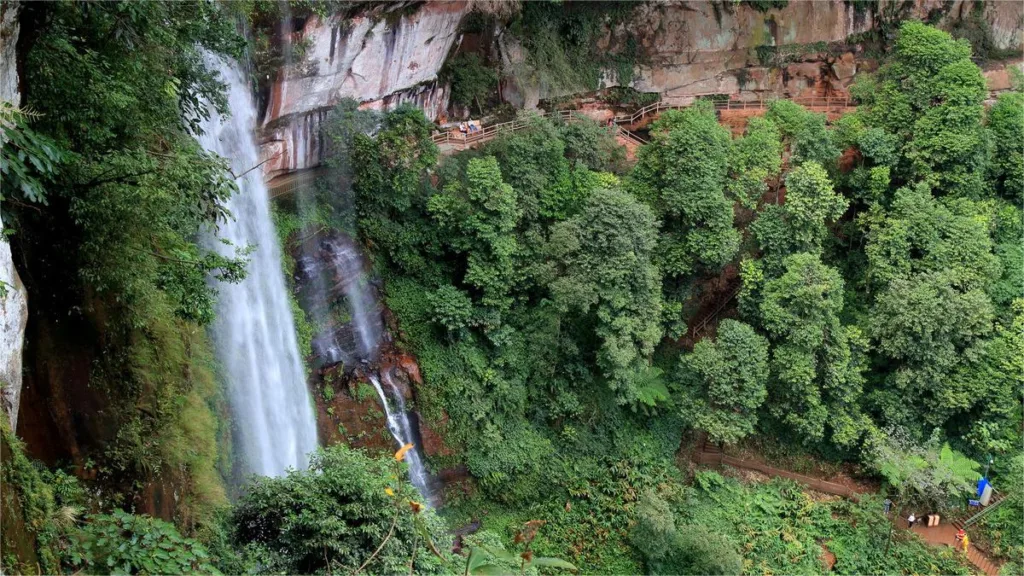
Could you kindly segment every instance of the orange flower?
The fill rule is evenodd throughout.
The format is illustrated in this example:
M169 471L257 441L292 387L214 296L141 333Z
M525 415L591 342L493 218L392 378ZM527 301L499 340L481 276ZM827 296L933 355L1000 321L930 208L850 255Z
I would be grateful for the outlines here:
M410 500L409 503L411 509L414 514L419 514L422 509L422 504Z
M388 487L386 489L385 487L385 492L388 496L392 496L394 495L394 491L392 488Z
M398 450L394 455L395 461L402 461L407 453L413 448L413 443L407 443Z

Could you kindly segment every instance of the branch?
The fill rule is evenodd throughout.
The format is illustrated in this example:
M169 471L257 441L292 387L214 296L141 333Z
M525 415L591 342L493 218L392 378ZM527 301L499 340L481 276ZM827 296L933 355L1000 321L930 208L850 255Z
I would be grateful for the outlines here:
M280 156L280 153L259 163L255 165L247 170L236 176L230 169L228 170L236 180L241 178L250 172L260 167L271 160L276 158Z
M379 553L392 536L396 527L399 515L401 510L400 507L396 506L396 510L392 522L391 526L385 538L369 558L354 572L351 574L354 576L363 570Z
M82 185L83 188L89 188L115 182L124 182L130 178L135 178L157 172L154 168L149 170L145 170L134 174L128 174L99 180L95 179Z

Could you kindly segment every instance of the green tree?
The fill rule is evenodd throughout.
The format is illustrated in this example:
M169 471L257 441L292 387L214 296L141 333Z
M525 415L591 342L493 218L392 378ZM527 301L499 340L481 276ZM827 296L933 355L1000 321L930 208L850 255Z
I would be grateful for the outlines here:
M900 499L904 507L922 506L929 510L941 510L961 506L966 498L972 495L974 482L980 477L978 463L951 449L948 443L940 443L937 432L924 444L916 444L906 430L896 427L891 427L871 434L865 448L866 463L884 478Z
M732 444L753 433L757 422L757 412L767 397L766 383L768 378L768 342L748 325L728 318L719 324L714 342L705 339L697 342L692 353L680 357L677 378L683 388L682 397L679 403L683 417L693 423L694 427L706 431L712 441Z
M433 320L449 331L457 333L467 328L471 323L474 312L472 299L466 293L451 285L445 285L430 295L430 303L433 310Z
M451 98L454 103L468 108L471 104L475 103L480 114L484 113L482 102L486 102L489 95L497 91L498 85L498 76L496 71L486 66L481 60L480 56L475 53L462 53L447 61L439 76L451 83Z
M515 189L518 195L518 206L522 213L523 227L530 230L542 221L561 220L579 209L583 200L579 190L573 187L570 163L566 156L566 144L563 140L559 129L548 119L529 111L520 111L516 120L525 124L527 128L499 136L485 148L485 153L495 156L500 164L505 181Z
M882 361L880 372L887 385L871 393L874 405L888 422L919 430L919 425L944 426L982 401L970 379L951 377L965 361L978 368L974 362L984 354L996 314L989 293L1001 275L1001 263L993 251L991 213L981 204L965 199L933 199L926 184L897 190L891 209L883 214L877 207L865 220L872 222L867 232L867 275L875 295L869 313L867 330Z
M671 549L674 543L676 534L675 518L671 508L668 503L653 490L647 490L641 496L636 508L636 522L630 533L630 538L634 546L638 550L650 561L655 561L664 557Z
M756 208L761 197L768 189L767 180L778 176L781 168L782 154L781 133L772 121L763 117L753 117L748 123L744 137L733 140L730 147L728 164L730 179L727 184L729 194L744 206L751 209Z
M785 203L766 206L752 226L758 245L762 249L767 273L777 274L785 257L798 252L820 253L829 232L827 223L837 220L847 209L848 201L834 190L827 173L817 162L808 161L787 174Z
M256 555L260 572L300 574L353 571L363 566L370 573L403 573L410 570L409 561L417 573L448 573L452 568L444 568L448 556L431 553L430 545L437 551L449 549L442 522L431 511L417 501L419 496L408 482L391 480L396 472L396 463L385 458L373 458L343 445L336 445L313 456L308 470L291 472L280 478L257 477L250 482L235 509L232 520L235 542Z
M490 157L470 160L466 169L464 185L461 181L452 181L438 194L431 197L428 203L428 211L447 236L447 242L455 252L465 253L466 270L463 282L479 290L481 294L480 303L504 311L512 304L511 294L516 273L515 261L518 248L516 229L520 215L515 190L503 181L497 159Z
M997 322L993 337L979 342L965 353L955 372L946 380L949 390L966 391L967 397L963 411L948 419L946 425L951 437L964 439L976 454L1007 454L1019 449L1022 441L1022 420L1024 416L1020 407L1024 404L1024 381L1021 377L1024 372L1024 299L1019 298L1012 303L1012 318Z
M580 214L552 227L549 250L559 264L560 273L550 286L553 299L561 312L578 311L594 318L596 334L600 342L597 363L621 402L635 403L642 394L640 383L647 372L647 359L661 336L660 320L661 312L660 275L652 260L656 241L656 221L648 208L624 192L601 190L591 195Z
M734 229L732 204L725 196L730 140L728 131L719 125L710 105L696 105L685 110L667 112L652 126L653 142L641 149L637 165L630 178L629 189L636 196L649 204L662 223L657 253L659 264L666 277L684 276L701 269L715 269L725 264L737 253L740 234Z
M418 108L406 104L385 114L378 132L373 137L360 133L354 135L354 163L356 167L353 186L355 191L359 233L370 244L402 269L412 273L427 273L433 266L431 250L439 242L426 214L425 173L437 164L438 149L430 139L433 126Z
M672 547L662 559L653 563L653 574L701 576L711 574L729 575L742 573L744 564L736 545L728 538L720 534L708 531L707 527L700 525L683 525L678 528Z
M806 440L821 440L828 426L833 441L841 445L848 445L857 440L868 426L867 419L860 410L863 362L860 356L865 344L857 328L841 325L839 317L844 305L844 283L837 271L823 264L817 255L800 253L784 258L784 274L764 282L759 310L762 324L773 342L768 405L772 414Z
M882 127L903 143L899 172L900 179L905 182L926 180L942 192L980 195L986 160L986 141L982 125L983 105L987 90L981 71L971 60L971 49L966 40L954 40L948 33L920 22L909 21L902 23L892 56L878 73L878 84L868 102L870 125Z
M585 116L577 115L570 121L557 125L562 139L565 144L565 155L573 164L580 163L590 170L599 172L613 170L624 160L624 149L616 141L612 130Z
M769 105L765 118L776 125L791 153L791 161L795 166L811 160L825 167L832 169L841 152L836 145L832 135L826 124L827 119L825 114L812 112L789 100L778 100Z
M1024 152L1019 144L1024 141L1024 93L1018 92L1000 94L996 103L988 112L987 125L993 145L991 167L996 186L1005 198L1018 204L1024 201Z

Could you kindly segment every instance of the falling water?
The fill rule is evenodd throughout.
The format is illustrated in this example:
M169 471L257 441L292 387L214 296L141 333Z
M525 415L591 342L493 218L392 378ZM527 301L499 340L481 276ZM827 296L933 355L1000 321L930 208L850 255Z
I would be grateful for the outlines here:
M381 373L379 377L373 373L368 376L377 392L385 411L388 430L400 447L411 442L415 448L406 452L405 461L408 466L411 482L428 502L433 503L433 496L429 478L419 452L418 439L410 422L404 402L403 396L393 382L390 371L386 370ZM382 386L381 379L388 387L390 392L386 393ZM393 401L397 409L392 408Z
M390 369L376 371L373 364L380 352L382 338L385 334L381 312L375 292L366 277L366 267L358 246L344 236L336 236L319 241L321 258L331 263L336 291L343 293L351 316L350 335L334 330L324 335L318 346L320 356L327 358L341 357L347 362L358 362L367 365L364 369L377 392L386 416L388 430L399 447L412 443L414 448L406 453L405 460L408 465L411 481L427 502L434 503L433 490L420 451L420 439L405 404L404 396L395 384ZM306 270L306 276L312 275L316 270Z
M208 56L208 66L219 71L228 88L230 117L223 118L214 111L203 127L204 133L199 139L204 148L229 160L234 173L239 175L239 190L226 204L234 218L221 227L216 236L238 247L256 245L256 250L251 254L246 280L237 284L218 284L219 301L214 333L219 358L228 383L230 404L237 424L240 445L246 471L267 476L278 476L290 468L306 468L308 454L317 448L316 424L297 343L293 318L282 272L280 251L270 216L268 195L260 169L252 170L259 162L253 131L256 115L246 78L238 67ZM213 242L223 254L232 255L232 248Z

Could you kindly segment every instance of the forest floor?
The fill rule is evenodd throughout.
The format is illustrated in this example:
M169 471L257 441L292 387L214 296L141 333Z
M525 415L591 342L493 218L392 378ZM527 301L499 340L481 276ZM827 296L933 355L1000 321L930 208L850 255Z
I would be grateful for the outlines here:
M937 546L948 546L959 549L956 539L957 528L948 523L942 523L934 527L929 527L918 524L911 530L929 544ZM972 544L968 552L967 557L974 566L989 576L998 576L1000 566Z

